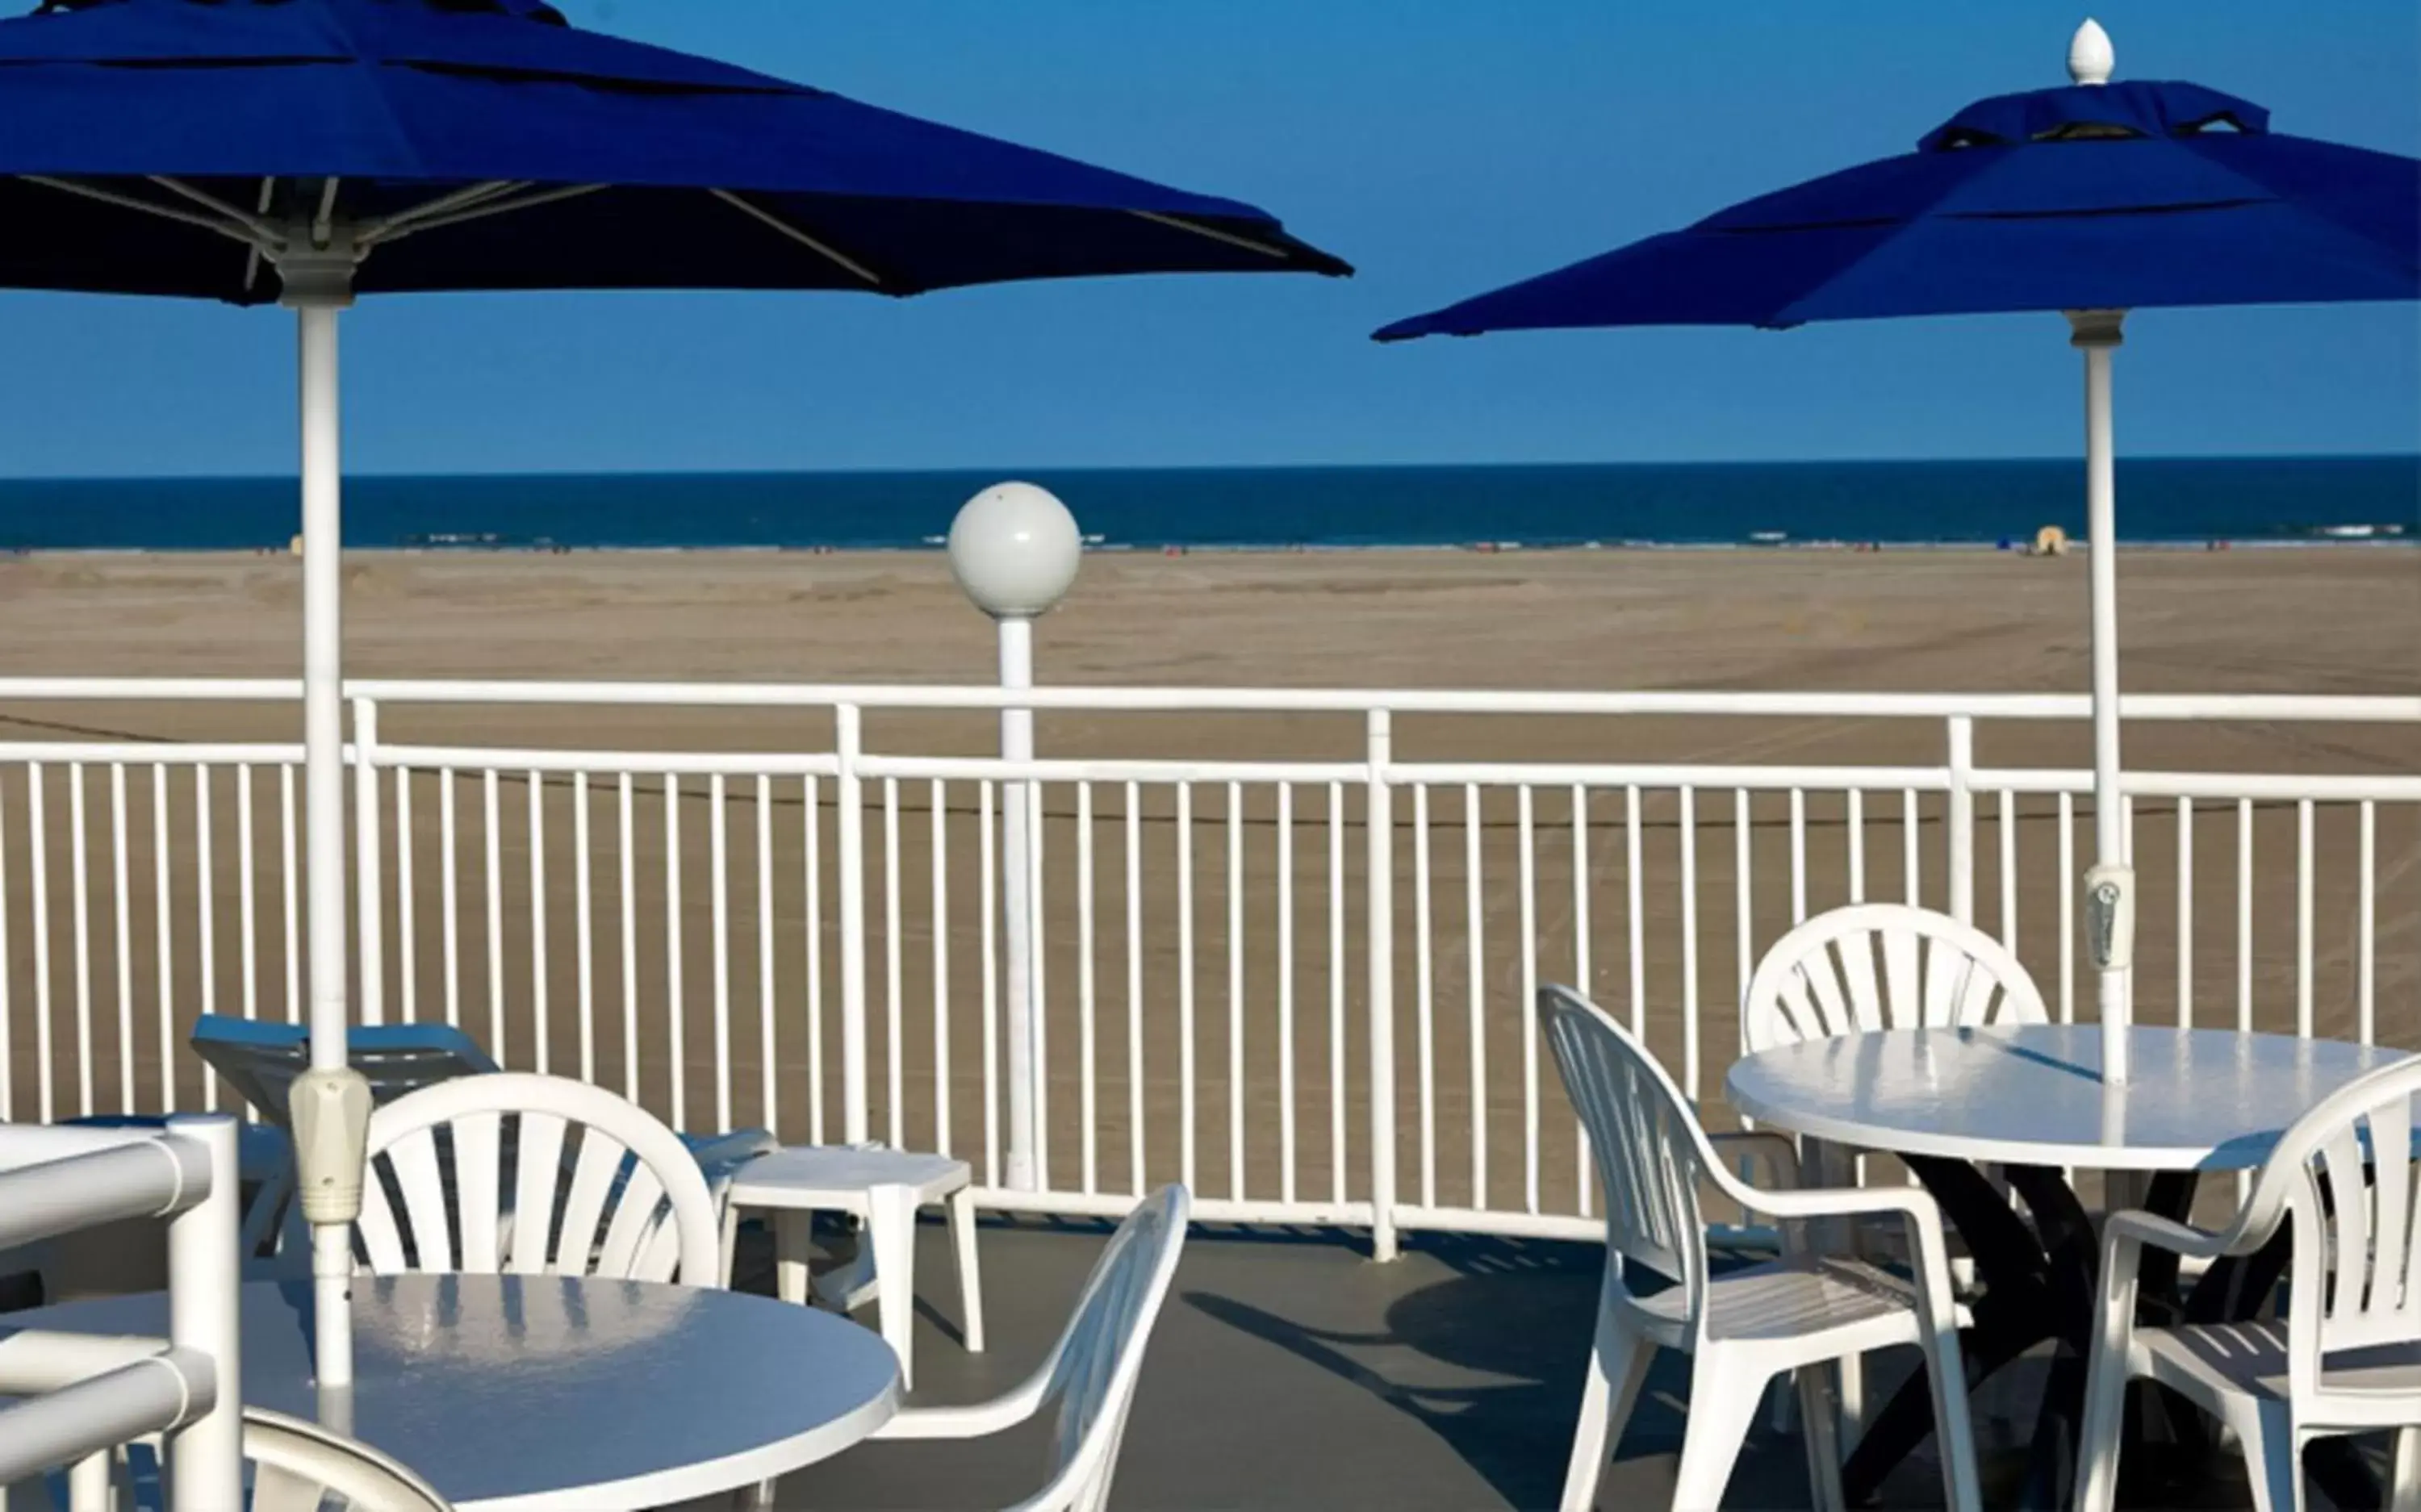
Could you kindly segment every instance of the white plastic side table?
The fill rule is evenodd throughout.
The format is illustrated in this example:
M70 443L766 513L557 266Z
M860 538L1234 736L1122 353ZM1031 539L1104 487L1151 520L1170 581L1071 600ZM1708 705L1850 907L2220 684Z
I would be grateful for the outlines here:
M786 1302L804 1304L811 1290L808 1264L813 1213L822 1210L849 1212L865 1223L867 1234L856 1263L811 1285L816 1297L844 1311L852 1310L873 1295L881 1334L898 1356L903 1385L913 1386L912 1348L914 1300L914 1226L920 1207L946 1202L961 1293L962 1336L969 1352L982 1352L984 1336L976 1240L971 1166L961 1160L873 1146L791 1146L760 1156L733 1172L724 1217L724 1270L728 1284L738 1217L743 1208L774 1213L778 1295Z

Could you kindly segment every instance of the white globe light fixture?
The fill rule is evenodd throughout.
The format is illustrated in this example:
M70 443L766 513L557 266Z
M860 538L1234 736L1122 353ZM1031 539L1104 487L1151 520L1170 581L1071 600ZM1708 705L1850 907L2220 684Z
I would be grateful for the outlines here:
M1054 607L1072 585L1082 560L1082 542L1075 519L1060 500L1044 489L1024 482L1007 482L985 489L961 507L948 535L947 553L954 576L964 592L989 615L1000 619L1038 616Z
M1001 688L1019 692L1033 686L1032 634L1034 620L1056 605L1073 584L1082 561L1082 539L1076 522L1064 504L1046 490L1024 482L1007 482L985 489L961 507L947 538L947 552L954 577L969 598L996 622ZM1008 1094L1007 1185L1014 1190L1036 1190L1039 1185L1037 1082L1041 1069L1034 987L1036 921L1033 914L1030 836L1039 822L1037 784L1013 779L1004 784L1001 895L1004 925ZM1003 761L1023 764L1034 760L1033 710L1004 706L999 724Z

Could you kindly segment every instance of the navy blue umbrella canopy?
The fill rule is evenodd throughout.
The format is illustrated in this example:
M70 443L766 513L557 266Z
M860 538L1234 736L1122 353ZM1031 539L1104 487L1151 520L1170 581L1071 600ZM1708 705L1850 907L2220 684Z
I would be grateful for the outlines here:
M2104 1030L2103 1075L2125 1081L2132 875L2124 865L2116 608L2112 363L2127 311L2140 307L2400 301L2421 299L2421 160L2273 132L2268 110L2237 97L2187 82L2113 83L2110 39L2088 19L2070 42L2070 86L1986 98L1923 136L1914 152L1851 168L1725 209L1698 223L1381 329L1379 341L1528 329L1679 325L1789 327L1811 321L2025 311L2062 311L2086 364L2086 516L2090 554L2097 866L2085 881ZM1972 901L1952 878L1954 912Z
M1291 237L1266 212L922 120L746 70L576 28L536 0L52 0L32 15L0 23L0 217L18 231L0 247L0 286L272 302L280 284L249 244L333 233L360 253L355 292L569 288L848 288L898 295L996 281L1149 272L1350 272L1342 262Z
M1644 325L1792 326L1809 321L1977 313L2413 299L2421 294L2421 160L2273 132L2266 109L2193 83L2142 82L2082 86L1995 97L1970 106L1921 139L1916 152L1859 166L1742 203L1695 224L1382 329L1378 340L1526 329Z

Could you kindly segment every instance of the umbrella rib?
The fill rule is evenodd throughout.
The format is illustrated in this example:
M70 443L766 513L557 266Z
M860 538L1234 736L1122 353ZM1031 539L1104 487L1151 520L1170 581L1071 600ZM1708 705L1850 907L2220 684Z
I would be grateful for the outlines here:
M173 177L149 175L148 180L226 217L228 221L242 227L258 242L273 243L279 240L279 233L258 217Z
M1144 220L1246 250L1281 261L1289 260L1290 255L1284 250L1255 240L1198 224L1174 215L1140 210L1131 210L1128 213Z
M773 213L729 191L716 189L710 191L714 196L817 254L872 287L882 288L883 280L868 268Z
M405 237L595 194L610 186L600 184L581 184L565 186L500 202L492 196L453 214L422 215L398 227L390 222L355 244L367 248Z
M243 226L71 180L39 175L23 175L23 180L118 208L138 211L210 230L249 246L260 245L255 235Z
M357 244L368 243L400 234L404 228L428 218L441 216L528 187L523 180L497 180L474 184L373 222L363 227L357 235Z

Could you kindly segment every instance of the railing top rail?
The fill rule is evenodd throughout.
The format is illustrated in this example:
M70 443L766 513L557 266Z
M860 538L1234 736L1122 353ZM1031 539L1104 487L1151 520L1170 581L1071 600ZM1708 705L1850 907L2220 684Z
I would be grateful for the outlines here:
M349 681L346 695L393 704L815 708L847 705L880 709L995 710L1007 708L1143 712L1393 712L1413 714L1654 715L1908 719L2082 720L2090 716L2089 699L2082 694L1610 691L1524 691L1058 686L1011 692L991 685L381 679ZM2121 701L2126 718L2146 721L2230 720L2358 723L2421 723L2421 695L2195 694L2130 694ZM0 701L169 701L277 702L300 699L300 682L292 679L0 678Z

